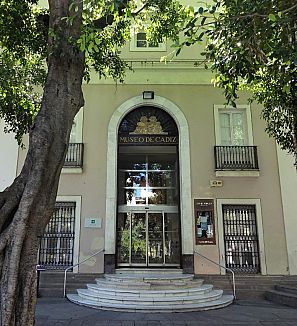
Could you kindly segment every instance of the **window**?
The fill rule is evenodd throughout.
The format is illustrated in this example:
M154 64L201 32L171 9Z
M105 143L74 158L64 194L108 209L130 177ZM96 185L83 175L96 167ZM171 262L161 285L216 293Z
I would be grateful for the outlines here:
M222 111L224 112L219 112L220 129L221 137L221 145L245 145L246 141L246 136L245 138L246 130L245 125L244 116L243 112L237 112L239 113L231 112L226 112Z
M221 259L220 263L224 266L230 268L237 273L260 273L265 276L266 272L265 252L262 221L261 204L260 199L217 199L217 212L218 234L220 255ZM220 273L226 273L223 268Z
M215 106L214 110L215 120L216 141L216 145L227 146L244 146L253 145L252 130L250 109L249 106L238 106L237 108L221 106Z
M259 273L260 271L259 246L257 224L256 219L256 205L241 205L223 204L222 207L223 224L224 230L225 260L225 264L227 268L231 268L234 272L241 273Z
M70 138L69 142L72 143L82 143L82 135L83 117L83 108L81 108L79 112L76 115L73 122L72 129L70 134Z
M240 105L236 108L223 106L215 105L214 110L215 127L216 145L214 149L215 151L215 164L216 176L259 176L259 171L257 149L253 144L252 126L251 119L250 106ZM236 171L236 173L230 173L227 171Z
M83 153L84 147L82 142L83 116L83 109L82 107L75 117L73 123L70 135L69 142L68 151L65 160L62 172L65 173L81 173L83 164Z
M45 229L44 233L40 239L39 260L39 264L44 266L47 270L63 270L70 266L75 265L78 261L80 226L81 196L58 196L53 215ZM79 268L75 267L72 272L77 272Z
M130 51L166 51L166 47L165 43L153 43L148 41L146 32L143 31L137 32L133 29L130 45Z
M57 202L55 206L54 213L47 226L41 239L39 255L39 264L44 265L48 269L52 269L56 270L63 269L73 265L74 238L75 234L75 220L76 202Z

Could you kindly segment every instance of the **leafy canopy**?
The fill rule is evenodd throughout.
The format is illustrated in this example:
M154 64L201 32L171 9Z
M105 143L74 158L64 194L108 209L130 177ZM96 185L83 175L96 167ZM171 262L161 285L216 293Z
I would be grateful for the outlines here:
M185 39L181 46L188 46L201 41L203 37L207 35L207 43L205 53L206 58L211 64L211 68L215 73L214 83L223 88L227 101L234 105L240 89L246 89L252 91L252 98L263 104L262 116L267 121L267 132L276 139L282 148L297 153L297 91L296 87L297 75L297 45L296 41L297 29L297 5L296 0L214 0L212 5L201 6L193 15L184 30Z
M49 29L49 20L50 12L39 8L36 0L0 0L0 118L6 122L6 131L15 132L17 141L21 143L23 134L29 131L40 108L41 99L37 89L44 86L47 70L47 60L49 56L60 55L59 46L59 38L64 37L62 29ZM95 70L100 77L110 77L116 80L123 81L124 76L127 65L120 57L120 49L130 38L131 27L145 28L144 22L149 24L155 32L155 37L161 40L163 36L160 26L167 26L166 34L173 37L177 34L183 21L178 17L186 17L185 13L187 9L182 6L175 0L150 0L144 1L130 0L84 0L83 4L81 34L78 40L69 39L68 42L77 47L78 52L83 53L85 60L85 79L89 81L91 69ZM81 14L78 2L73 0L69 2L69 16L60 18L68 24L72 24L77 14ZM51 42L47 42L50 37Z

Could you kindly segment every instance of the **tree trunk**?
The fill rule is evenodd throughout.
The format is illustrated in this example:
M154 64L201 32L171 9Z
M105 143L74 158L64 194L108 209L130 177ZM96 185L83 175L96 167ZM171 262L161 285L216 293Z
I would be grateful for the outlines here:
M83 97L81 87L84 68L84 60L83 56L76 47L68 42L69 39L75 40L80 36L82 3L76 0L79 10L75 12L75 18L72 24L67 25L66 21L60 19L69 15L69 4L73 1L67 0L49 0L50 14L50 27L56 34L54 38L49 39L48 74L42 101L42 107L36 118L35 123L29 135L29 148L22 171L10 187L0 194L0 274L1 308L1 325L6 326L14 325L23 326L34 325L36 298L36 267L38 248L38 237L42 235L44 229L52 215L54 207L60 174L67 152L70 133L74 116L83 105Z

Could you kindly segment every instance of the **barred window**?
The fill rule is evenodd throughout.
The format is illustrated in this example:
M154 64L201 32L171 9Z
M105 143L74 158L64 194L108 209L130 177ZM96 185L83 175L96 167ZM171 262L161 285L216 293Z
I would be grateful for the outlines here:
M225 248L226 267L230 268L237 273L260 273L260 267L259 248L257 227L256 218L256 209L255 205L222 205L223 215L224 234Z
M44 266L48 269L59 270L63 270L73 265L73 255L75 232L75 220L76 202L57 202L54 211L53 215L45 229L44 233L40 241L39 260L39 264Z

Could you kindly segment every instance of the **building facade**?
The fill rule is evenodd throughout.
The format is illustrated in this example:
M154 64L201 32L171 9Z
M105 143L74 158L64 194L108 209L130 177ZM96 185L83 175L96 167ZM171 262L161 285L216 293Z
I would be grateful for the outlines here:
M124 84L116 84L108 80L99 80L94 74L90 83L83 86L85 103L74 121L67 158L61 175L55 211L40 243L39 263L50 269L60 271L81 261L101 249L105 250L74 270L81 273L112 273L118 268L181 268L185 272L200 274L224 274L225 270L203 258L201 254L221 265L233 269L236 273L271 275L297 275L297 245L295 236L297 203L296 196L297 177L291 157L280 150L273 139L269 138L265 132L265 123L260 117L261 106L248 103L248 94L242 93L236 109L226 106L221 90L213 87L210 82L212 76L199 63L198 48L185 49L181 56L171 62L161 64L159 58L170 52L168 44L150 45L143 32L135 32L130 43L123 50L122 55L134 71L128 71ZM17 148L13 140L7 141L7 135L0 134L1 152L6 154L1 157L1 190L5 188L21 170L26 151Z

